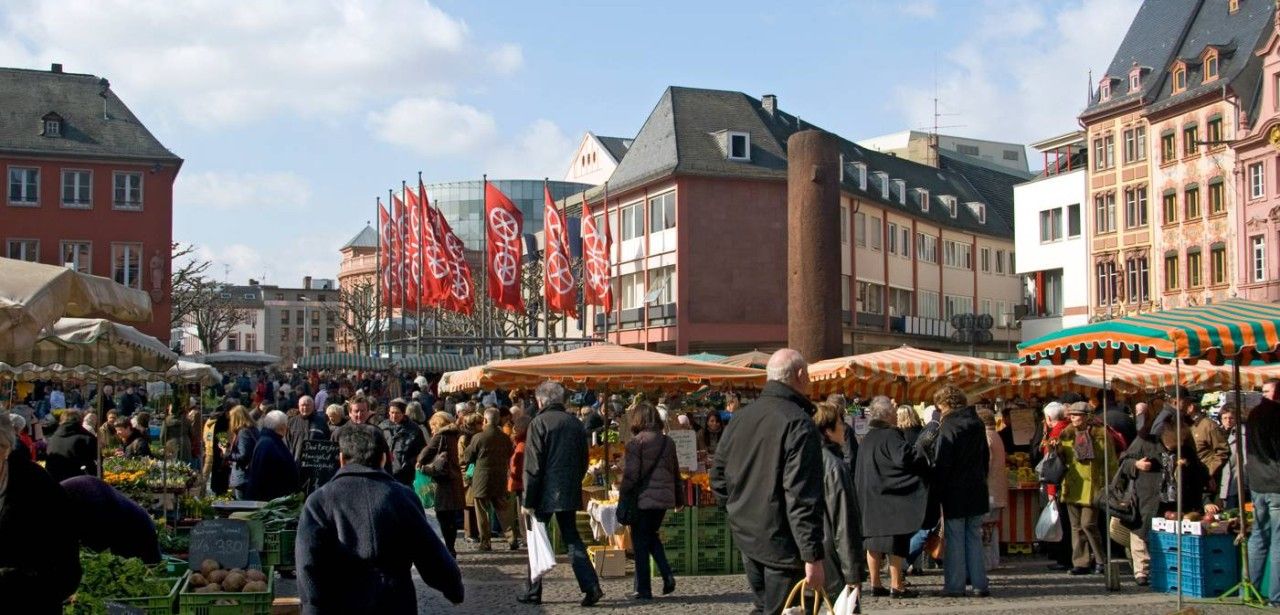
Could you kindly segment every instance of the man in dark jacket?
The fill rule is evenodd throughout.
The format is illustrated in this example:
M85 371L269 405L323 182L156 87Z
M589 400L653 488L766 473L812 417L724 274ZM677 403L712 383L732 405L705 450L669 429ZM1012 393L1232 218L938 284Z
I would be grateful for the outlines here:
M941 504L945 535L944 582L943 595L952 597L965 595L966 579L980 597L990 595L981 534L982 521L990 509L987 482L989 455L984 426L973 408L968 406L965 392L948 384L934 395L934 403L942 413L932 456L925 450L918 450L933 461L934 469L930 493L936 491ZM917 446L928 446L923 436Z
M498 408L487 408L484 413L484 429L472 438L463 454L462 465L476 464L470 488L475 501L481 551L490 551L492 535L491 518L495 513L502 528L511 528L511 508L508 504L507 472L514 449L511 439L497 427L502 417Z
M1263 587L1262 573L1266 563L1272 562L1269 573L1270 580L1268 601L1274 606L1280 606L1280 567L1274 564L1280 553L1280 403L1273 398L1280 386L1280 381L1272 379L1263 385L1264 398L1250 413L1245 425L1247 436L1245 440L1246 458L1245 467L1248 485L1252 493L1255 519L1248 546L1249 566L1255 587Z
M587 435L581 421L567 413L564 406L564 389L559 383L545 382L534 391L540 411L531 423L527 435L524 475L524 512L544 524L554 517L570 557L573 570L581 591L585 594L581 606L593 606L604 596L598 578L587 556L584 544L576 528L576 512L581 506L581 484L588 465ZM540 604L543 585L539 579L529 583L525 594L517 600L526 604Z
M809 386L807 362L796 350L785 349L775 352L767 366L768 380L758 400L735 413L720 441L710 479L717 499L726 505L731 530L742 554L747 580L755 596L755 612L779 614L791 588L803 577L810 588L824 587L824 523L822 439L810 417L814 408L806 397Z
M288 416L278 410L274 410L266 414L261 421L261 427L250 465L246 492L250 500L267 501L297 492L299 488L299 474L297 464L285 444L284 437L287 431Z
M73 410L64 410L59 426L52 436L48 439L46 469L57 482L75 476L97 474L97 438L83 427L81 414Z
M419 426L406 416L406 403L401 399L396 399L389 403L389 418L379 426L390 450L389 469L393 477L406 486L412 486L415 475L415 463L418 455L425 445L425 439Z
M410 569L415 566L423 582L441 592L454 605L464 600L464 587L458 566L428 522L416 494L382 470L386 457L379 443L378 429L356 423L339 434L341 468L332 479L307 498L298 526L296 553L298 589L304 615L363 613L417 614L416 592Z
M61 485L70 499L72 509L78 515L94 519L96 523L92 525L80 524L75 527L80 530L79 539L82 547L95 551L107 551L124 558L136 557L147 563L160 563L161 555L157 533L153 520L146 510L106 483L94 476L76 476L62 481Z

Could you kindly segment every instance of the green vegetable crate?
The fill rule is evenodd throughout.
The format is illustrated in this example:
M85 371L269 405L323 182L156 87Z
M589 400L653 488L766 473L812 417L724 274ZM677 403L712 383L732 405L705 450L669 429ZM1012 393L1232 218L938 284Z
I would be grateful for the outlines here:
M250 593L240 592L189 593L190 578L183 582L178 601L180 615L270 615L274 596L274 576L268 575L267 591Z
M167 578L161 580L171 584L171 590L165 595L130 598L107 598L104 602L112 602L131 607L137 608L147 615L170 615L176 611L179 591L186 581L188 573L179 577Z
M267 566L285 568L293 568L295 557L296 529L288 529L264 533L262 556L262 565Z

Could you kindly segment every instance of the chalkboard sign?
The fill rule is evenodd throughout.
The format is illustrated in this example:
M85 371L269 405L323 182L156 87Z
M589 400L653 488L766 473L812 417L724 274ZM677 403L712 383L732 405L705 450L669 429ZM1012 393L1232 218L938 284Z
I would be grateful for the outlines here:
M193 570L198 570L204 559L212 559L218 562L223 569L244 568L248 565L251 541L249 528L246 522L232 519L216 519L199 522L193 529L190 536L189 565Z
M132 605L115 602L104 602L106 615L146 615L146 611L139 607Z
M302 442L300 465L301 469L325 470L336 471L339 464L339 444L330 440L320 440L310 439Z

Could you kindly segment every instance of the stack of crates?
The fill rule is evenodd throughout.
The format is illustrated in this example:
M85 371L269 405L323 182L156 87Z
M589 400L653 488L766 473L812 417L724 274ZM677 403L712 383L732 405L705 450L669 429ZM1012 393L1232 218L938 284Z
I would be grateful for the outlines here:
M1182 534L1182 550L1181 571L1178 564L1177 545L1178 535L1170 532L1151 531L1149 535L1148 549L1150 554L1150 582L1154 590L1164 592L1176 592L1180 584L1184 595L1199 598L1217 597L1230 589L1240 581L1240 556L1231 534L1206 534L1202 535Z
M692 535L694 523L692 513L693 509L687 507L679 512L673 511L668 511L659 532L667 558L672 568L673 573L679 575L687 575L696 574L692 559L693 554L692 543Z
M692 549L694 553L694 575L720 575L732 573L731 557L733 553L730 532L727 521L727 515L724 509L714 506L691 508L693 520L693 535Z

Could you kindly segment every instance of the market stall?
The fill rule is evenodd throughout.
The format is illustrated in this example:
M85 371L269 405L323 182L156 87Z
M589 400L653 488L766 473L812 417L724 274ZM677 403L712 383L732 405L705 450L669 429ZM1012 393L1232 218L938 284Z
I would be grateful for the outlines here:
M748 367L762 369L766 366L771 355L757 349L749 352L739 354L721 358L714 362L741 367Z
M301 369L381 371L389 369L391 365L391 360L385 358L351 353L326 353L306 356L301 358L297 361L296 366Z
M816 395L839 393L864 397L886 395L903 402L927 400L943 385L956 385L972 394L984 394L992 397L1033 392L1040 394L1057 390L1070 383L1072 369L1053 366L1028 366L999 361L941 353L904 346L896 349L824 360L811 364L809 370L812 391Z
M282 359L278 356L260 352L221 351L212 353L192 355L184 358L190 361L217 366L224 370L247 369L258 369L279 363Z
M105 316L117 321L132 322L149 321L152 315L151 299L147 293L117 283L107 278L81 273L68 268L0 257L0 353L27 348L43 335L42 330L64 317Z
M467 355L448 353L428 353L426 354L401 356L393 359L394 365L405 371L415 371L421 373L443 373L454 371L463 370L483 363L483 359L476 355Z

